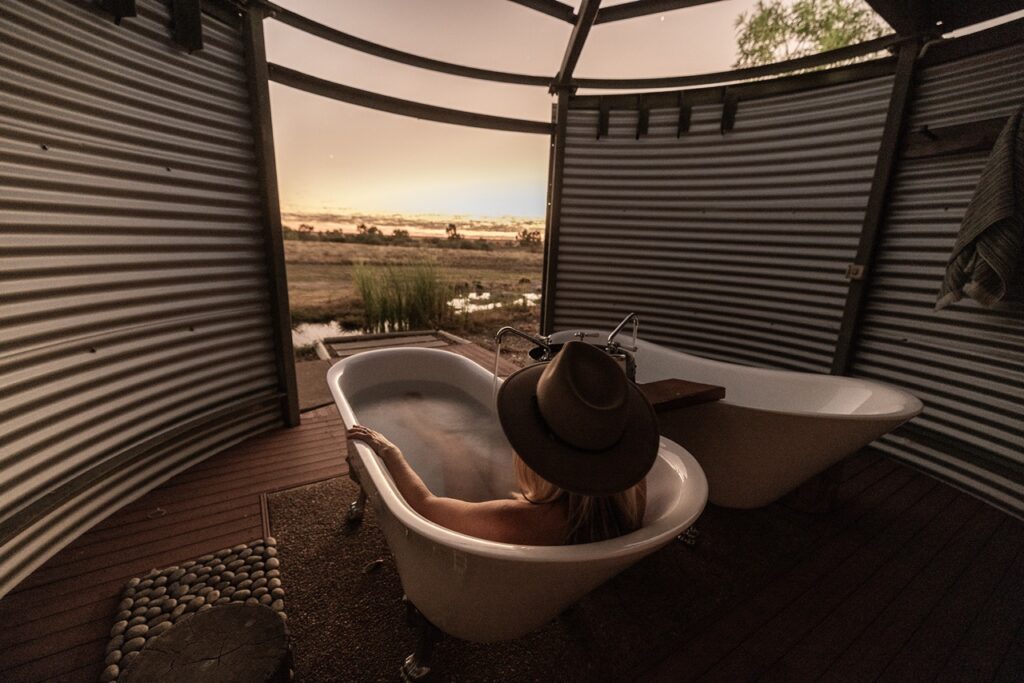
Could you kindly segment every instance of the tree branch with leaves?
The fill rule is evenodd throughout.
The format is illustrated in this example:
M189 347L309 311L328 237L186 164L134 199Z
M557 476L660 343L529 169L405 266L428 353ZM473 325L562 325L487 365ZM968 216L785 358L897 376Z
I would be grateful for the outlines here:
M738 57L733 66L739 68L764 65L811 55L874 39L885 34L888 30L872 9L861 0L759 0L753 11L741 13L736 21L738 37Z

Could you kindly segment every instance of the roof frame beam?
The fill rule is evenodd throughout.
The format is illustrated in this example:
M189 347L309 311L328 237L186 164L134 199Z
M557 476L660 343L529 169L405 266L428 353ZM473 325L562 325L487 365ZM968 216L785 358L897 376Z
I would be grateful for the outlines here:
M505 72L466 66L420 56L366 40L315 21L279 6L271 2L262 2L270 18L312 35L345 47L395 62L442 73L481 80L514 84L549 87L552 81L550 77Z
M722 1L720 0L635 0L631 2L602 8L598 13L595 24L599 24L639 17L680 9L703 5Z
M515 3L569 23L575 23L576 15L572 6L555 0L510 0Z
M598 14L601 0L583 0L575 24L565 51L561 67L550 90L553 93L562 88L570 88L573 74L592 26Z
M274 63L268 63L267 70L269 80L313 94L367 108L420 119L465 126L507 131L550 135L554 129L550 122L526 120L458 110L406 100L355 88L312 76Z
M824 52L765 65L715 72L683 76L627 79L577 78L572 79L571 86L577 88L620 90L654 88L682 88L720 84L730 82L739 82L790 73L795 71L829 65L878 52L892 49L907 40L895 34L891 34L864 42Z

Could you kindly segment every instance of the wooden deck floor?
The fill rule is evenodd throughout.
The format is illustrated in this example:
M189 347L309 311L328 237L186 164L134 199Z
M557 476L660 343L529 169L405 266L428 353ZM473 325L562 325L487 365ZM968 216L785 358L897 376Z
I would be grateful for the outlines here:
M875 453L865 452L847 460L836 511L826 515L810 516L777 504L756 512L709 508L700 522L701 540L677 580L705 585L704 598L694 601L686 618L671 634L652 634L652 652L635 674L643 680L971 680L1024 681L1024 524L968 496ZM303 414L301 426L264 435L214 457L175 478L115 514L56 555L0 603L0 681L97 681L119 591L127 578L264 535L260 494L344 474L344 432L333 405ZM477 346L451 349L488 366L494 358Z
M338 476L347 471L344 461L344 428L333 405L303 414L299 428L281 430L252 439L189 469L103 521L48 561L0 603L0 681L97 681L102 670L108 635L122 586L131 577L264 535L260 497L264 492Z

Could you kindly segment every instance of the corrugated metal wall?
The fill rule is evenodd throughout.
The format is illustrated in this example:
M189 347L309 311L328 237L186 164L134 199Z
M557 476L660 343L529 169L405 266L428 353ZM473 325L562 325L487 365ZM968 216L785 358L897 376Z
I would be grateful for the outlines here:
M907 427L877 443L881 449L973 491L1003 507L1024 513L1024 306L990 311L967 299L940 312L933 311L937 291L964 214L988 154L968 153L899 162L862 322L852 373L906 386L925 402L925 412ZM1024 44L920 69L908 125L911 136L927 125L931 130L1008 115L1024 104Z
M117 25L91 3L4 0L0 12L0 245L0 594L84 529L181 469L247 437L282 423L282 400L273 330L265 238L242 31L204 15L204 49L191 55L170 44L168 2L139 0L139 16Z
M679 135L679 107L651 108L648 133L637 138L638 110L610 108L608 135L597 138L599 111L570 103L558 237L557 269L553 301L553 329L612 325L630 310L640 313L644 338L729 362L827 372L830 368L847 292L846 265L854 261L892 86L891 74L808 91L740 99L734 130L721 134L722 104L706 104L693 107L690 131Z
M855 256L893 78L877 78L785 95L740 100L734 131L720 134L722 104L694 106L691 131L678 136L679 108L651 108L649 134L637 136L637 105L610 109L608 136L597 137L600 113L593 98L579 98L569 111L561 202L553 205L553 287L548 301L553 329L608 326L632 309L641 313L643 337L705 356L737 363L829 372L848 288L843 271ZM970 491L1015 514L1024 515L1024 313L1020 305L993 312L967 300L936 314L935 296L965 210L987 158L983 151L898 161L859 330L855 332L852 373L906 387L926 402L923 416L876 444L880 449ZM985 36L964 38L941 58L924 57L916 75L907 129L911 133L1006 116L1024 103L1024 51L1017 25L994 30L989 44L1011 45L976 53Z

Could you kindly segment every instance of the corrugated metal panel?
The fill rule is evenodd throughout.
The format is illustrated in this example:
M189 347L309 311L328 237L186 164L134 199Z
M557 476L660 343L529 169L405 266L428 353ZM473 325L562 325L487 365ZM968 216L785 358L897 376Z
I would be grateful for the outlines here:
M554 303L554 329L609 326L633 309L640 314L644 338L729 362L826 372L830 369L847 290L844 272L856 253L892 84L891 75L813 90L740 101L734 131L721 135L722 105L695 106L690 131L677 137L678 108L651 110L648 134L636 140L638 112L611 110L608 135L597 139L599 113L592 110L569 110Z
M1024 512L1024 306L989 311L968 300L936 313L933 309L937 292L962 219L987 157L973 153L902 162L896 177L853 366L853 374L895 383L910 389L926 403L924 413L904 429L880 442L881 449L950 481L1016 513ZM1009 114L1024 102L1024 45L1019 45L922 70L911 115L912 127L960 124Z
M117 26L90 3L13 1L0 6L0 194L0 330L0 594L76 535L130 499L191 464L253 434L281 424L281 400L268 287L267 256L241 32L204 16L205 50L189 55L170 44L167 2L139 0L139 15Z
M100 481L91 483L80 490L73 500L46 513L9 540L6 546L17 550L3 560L3 572L0 576L0 597L26 577L47 558L111 513L141 497L154 486L154 482L163 482L208 457L266 430L268 424L280 422L280 400L272 399L267 403L244 404L245 410L219 420L216 426L193 430L183 427L171 443L164 443L144 453L134 461L124 463Z

